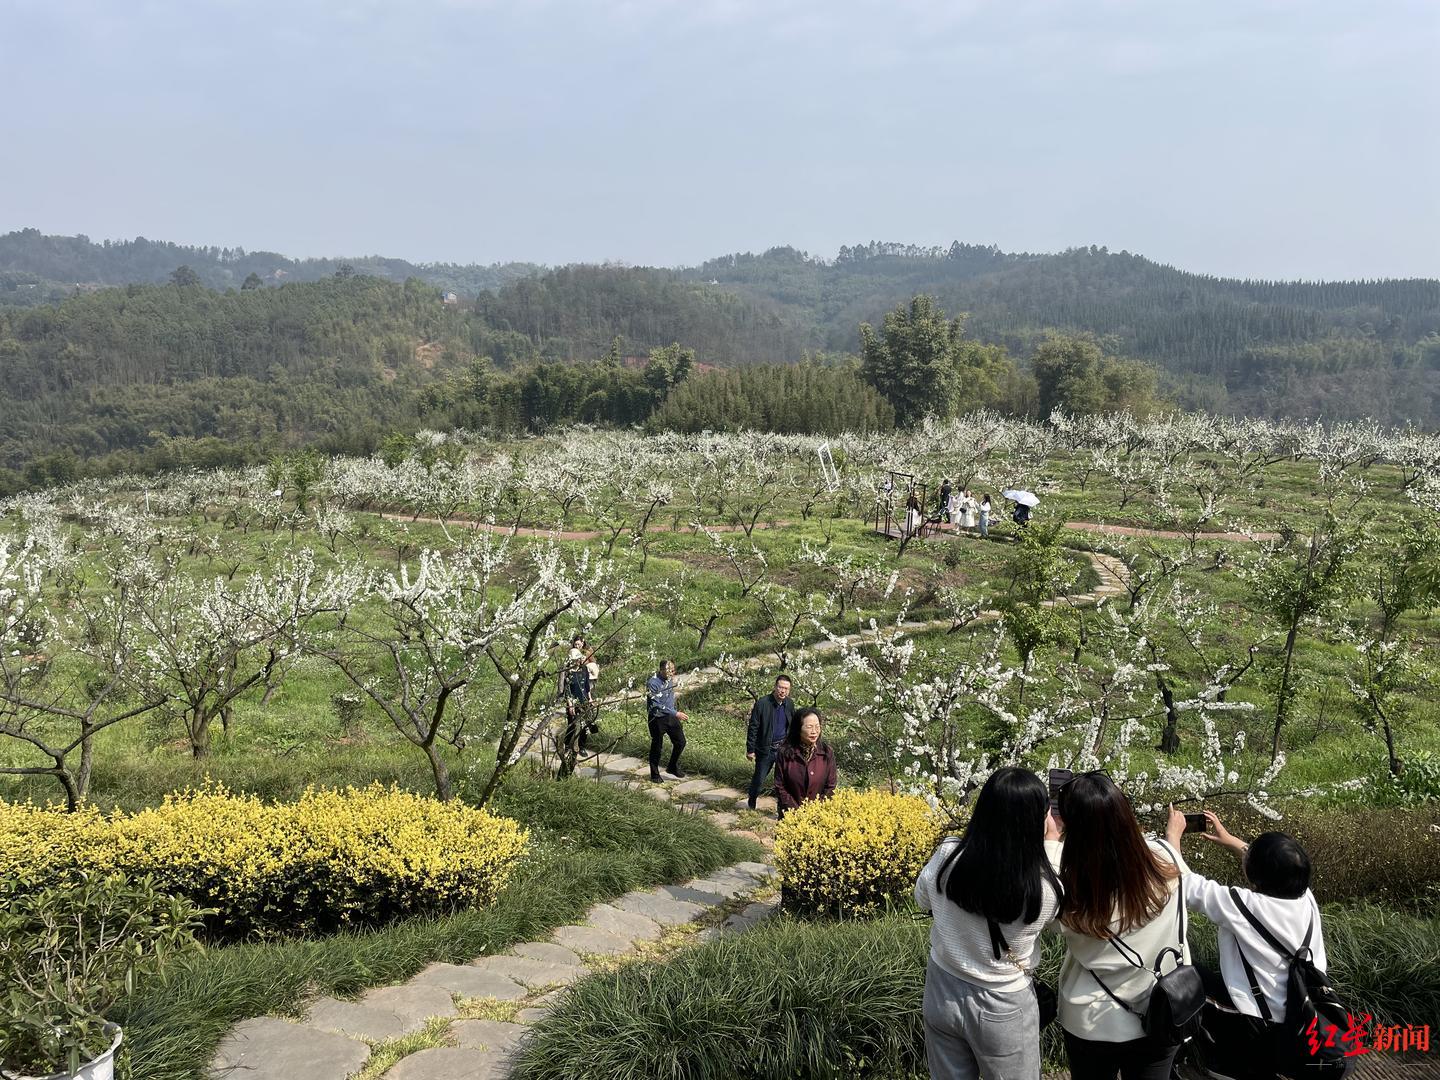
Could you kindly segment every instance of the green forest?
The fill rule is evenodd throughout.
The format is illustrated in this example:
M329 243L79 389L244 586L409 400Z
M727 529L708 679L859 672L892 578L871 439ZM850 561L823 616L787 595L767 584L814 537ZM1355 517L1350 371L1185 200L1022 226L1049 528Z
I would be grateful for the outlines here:
M236 248L196 248L144 240L99 243L29 230L0 235L0 492L42 486L87 474L240 464L308 445L330 452L371 453L389 433L452 427L501 433L537 433L574 422L694 431L759 427L780 432L874 430L985 407L1018 416L1045 416L1058 404L1076 412L1201 408L1221 414L1440 425L1440 281L1422 280L1323 283L1238 281L1185 273L1126 252L1087 247L1053 255L1012 254L981 246L858 245L826 261L789 248L723 257L686 270L600 266L428 266L381 258L297 261Z

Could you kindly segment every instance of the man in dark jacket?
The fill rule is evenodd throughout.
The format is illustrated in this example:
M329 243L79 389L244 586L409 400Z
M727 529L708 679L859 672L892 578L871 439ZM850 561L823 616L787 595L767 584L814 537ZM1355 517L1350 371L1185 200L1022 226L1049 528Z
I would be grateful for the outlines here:
M771 693L756 700L752 708L747 726L746 755L755 767L748 793L748 807L753 810L765 779L773 766L779 744L786 738L793 715L793 702L789 700L792 680L784 674L777 676Z

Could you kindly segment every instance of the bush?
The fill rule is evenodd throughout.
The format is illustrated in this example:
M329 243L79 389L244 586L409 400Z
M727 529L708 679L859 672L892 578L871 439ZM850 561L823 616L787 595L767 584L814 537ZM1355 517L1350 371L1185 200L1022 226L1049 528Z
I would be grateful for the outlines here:
M159 888L215 911L206 924L213 937L275 936L378 925L400 916L490 904L504 886L528 842L527 833L514 822L465 805L380 787L309 790L294 803L269 803L213 785L168 796L162 805L131 814L65 813L28 804L0 804L0 874L44 882L78 872L117 872L152 877Z
M1440 830L1434 829L1440 818L1433 810L1380 809L1360 807L1312 808L1301 805L1289 805L1280 821L1270 821L1249 808L1221 809L1227 828L1247 841L1263 831L1278 830L1291 834L1308 850L1313 866L1312 887L1321 903L1361 901L1429 913L1440 899ZM1208 844L1186 844L1185 857L1201 872L1222 881L1242 880L1235 856Z
M1388 796L1403 805L1440 804L1440 757L1428 751L1421 750L1405 756L1402 761L1402 772L1398 777L1387 773L1385 783L1389 786Z
M810 802L787 814L776 829L775 860L781 876L785 906L796 911L855 916L873 915L889 902L910 895L916 879L940 840L940 822L922 799L884 792L841 789L828 799Z
M130 881L120 874L103 877L81 874L76 880L41 888L26 886L17 879L0 879L0 986L7 988L0 1000L0 1072L5 1075L71 1073L103 1054L112 1042L105 1015L141 980L158 972L172 955L195 949L200 912L187 902L159 892L149 880Z

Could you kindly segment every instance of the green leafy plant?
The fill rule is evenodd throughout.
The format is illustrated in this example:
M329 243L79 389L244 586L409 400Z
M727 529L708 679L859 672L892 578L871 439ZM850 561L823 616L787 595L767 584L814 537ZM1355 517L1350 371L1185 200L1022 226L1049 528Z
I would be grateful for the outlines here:
M4 1019L0 1023L0 1072L39 1075L75 1071L104 1052L114 1038L104 1018L115 1005L134 992L137 982L158 975L173 956L198 948L195 932L204 913L188 901L159 892L148 878L131 880L121 875L81 874L63 885L28 890L16 884L0 884L0 985L4 985Z

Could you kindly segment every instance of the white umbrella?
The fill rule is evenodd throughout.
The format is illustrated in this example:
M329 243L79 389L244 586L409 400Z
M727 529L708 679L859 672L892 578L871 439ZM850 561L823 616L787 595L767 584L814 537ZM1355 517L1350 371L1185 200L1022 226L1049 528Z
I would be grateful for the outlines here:
M1029 491L1013 489L1002 491L1002 497L1025 506L1032 507L1037 506L1040 500L1039 497Z

